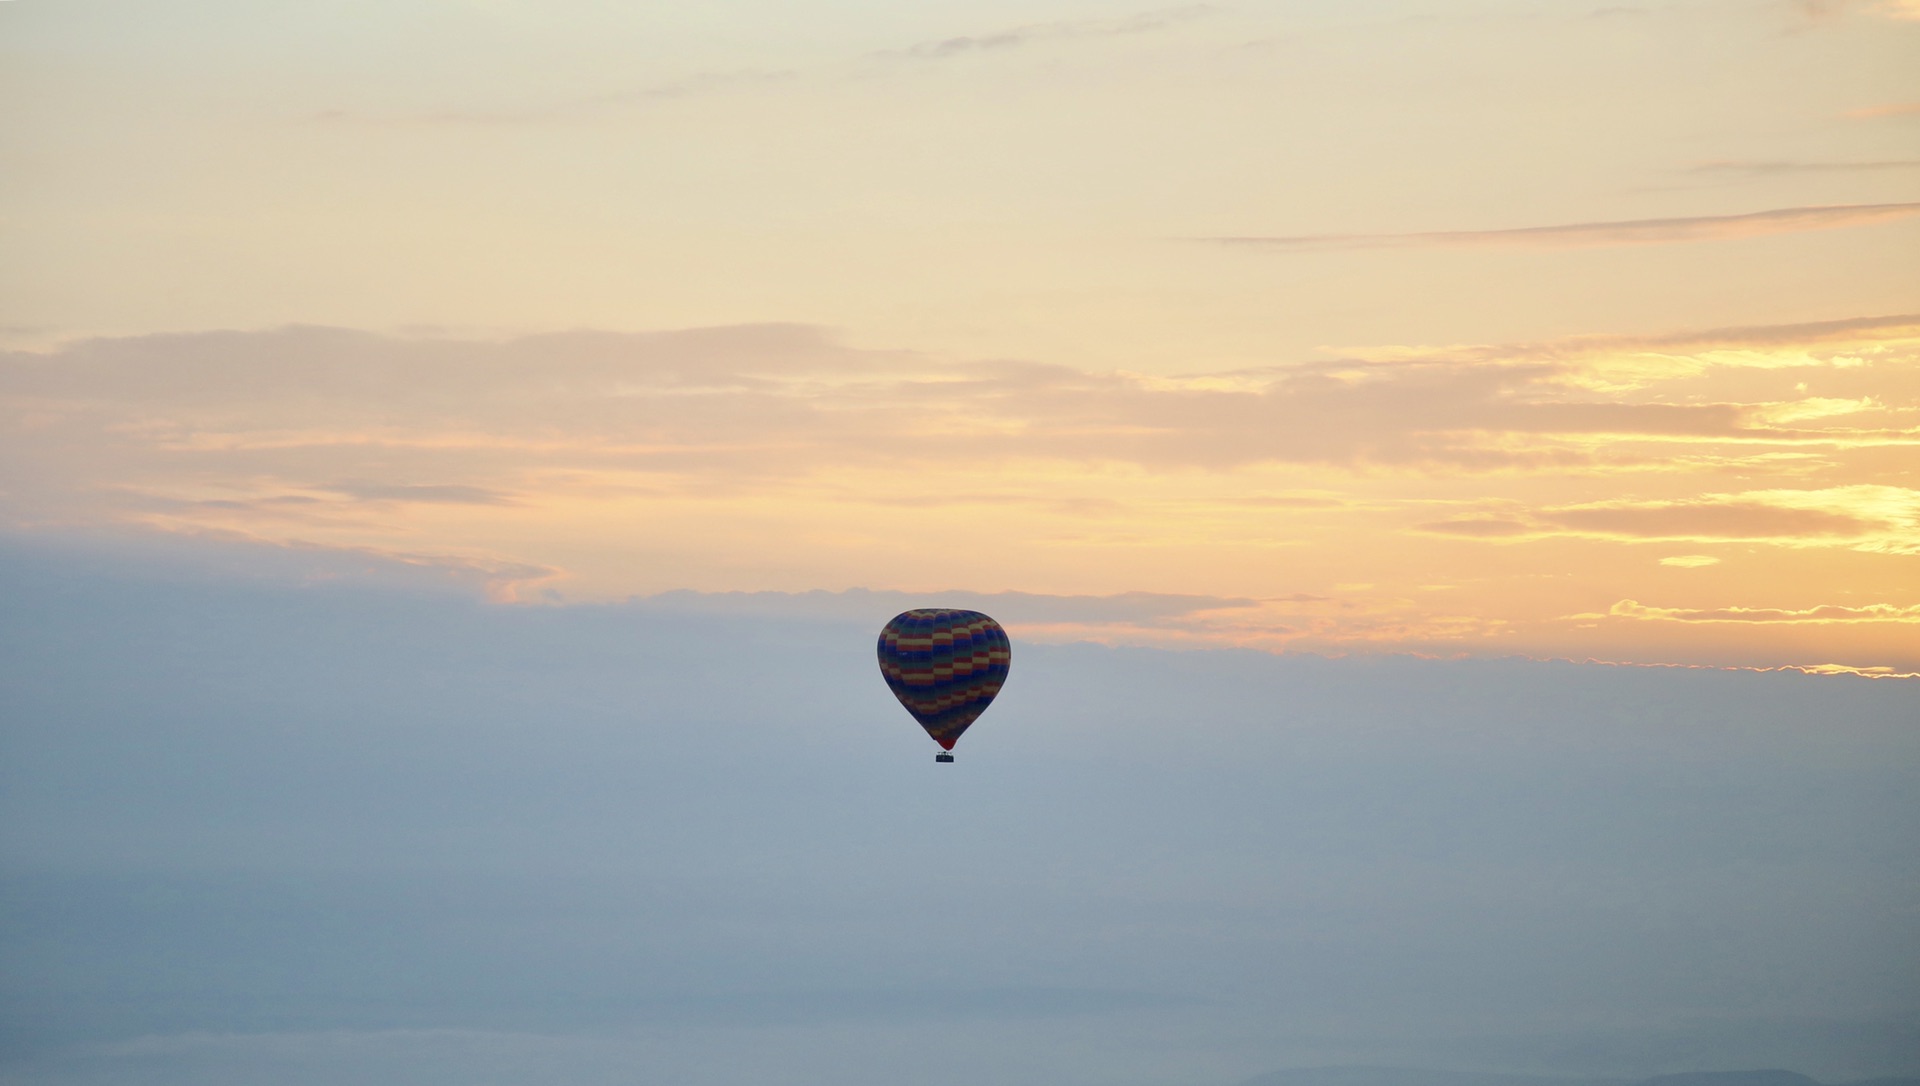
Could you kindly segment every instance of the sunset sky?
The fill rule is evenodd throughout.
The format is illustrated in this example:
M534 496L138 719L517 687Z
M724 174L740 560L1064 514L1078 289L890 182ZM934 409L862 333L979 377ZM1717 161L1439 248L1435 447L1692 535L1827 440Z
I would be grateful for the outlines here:
M1648 1075L1770 1067L1810 1075L1722 1086L1864 1086L1920 1074L1920 375L1920 0L679 0L0 0L0 1083L17 1086L1659 1086ZM874 634L911 607L977 608L1004 622L1014 647L1006 688L945 766L875 670ZM1451 1078L1284 1075L1325 1067L1455 1069Z
M1920 9L1905 0L1656 3L1278 2L1129 7L1089 2L615 4L530 2L62 4L24 0L0 8L6 140L0 290L7 530L39 538L240 541L317 556L395 558L521 604L602 601L669 591L949 590L1156 597L1097 622L1030 620L1017 635L1147 643L1920 672Z

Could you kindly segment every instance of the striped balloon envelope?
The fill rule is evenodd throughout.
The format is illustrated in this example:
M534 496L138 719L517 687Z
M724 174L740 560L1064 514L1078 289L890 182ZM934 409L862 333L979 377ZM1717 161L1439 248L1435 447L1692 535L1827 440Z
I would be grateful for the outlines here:
M878 659L883 676L897 699L943 749L950 751L962 733L983 713L1005 683L1010 667L1010 640L1002 627L988 615L968 610L931 608L906 611L887 622L878 639ZM950 761L952 756L943 754L937 760Z

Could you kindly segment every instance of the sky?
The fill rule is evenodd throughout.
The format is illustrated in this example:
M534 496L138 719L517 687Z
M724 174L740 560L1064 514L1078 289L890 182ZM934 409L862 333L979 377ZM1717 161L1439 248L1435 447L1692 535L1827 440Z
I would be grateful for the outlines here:
M733 3L57 4L26 0L0 10L7 85L1 309L8 524L35 534L137 532L324 548L482 571L498 599L582 603L669 591L952 590L1210 596L1191 611L1027 635L1334 652L1402 651L1915 674L1919 667L1920 82L1920 19L1911 3L1258 3L1239 5Z
M0 32L0 740L1 956L0 1082L835 1082L1232 1083L1287 1067L1363 1063L1615 1078L1743 1066L1789 1066L1827 1082L1920 1071L1911 806L1920 685L1920 9L1914 0L792 1L1 1ZM971 606L1002 619L1016 644L1010 685L939 780L866 655L888 616L919 605ZM906 916L951 898L944 926Z

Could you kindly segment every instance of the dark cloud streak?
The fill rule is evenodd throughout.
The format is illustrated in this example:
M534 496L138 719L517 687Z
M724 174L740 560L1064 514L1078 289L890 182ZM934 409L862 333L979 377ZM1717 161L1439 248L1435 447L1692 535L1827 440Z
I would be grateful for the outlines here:
M1733 239L1884 223L1920 214L1920 202L1796 207L1729 215L1590 222L1485 230L1368 234L1252 235L1222 236L1200 239L1221 245L1287 251L1304 251L1400 247L1501 247L1574 248L1664 244Z
M1155 32L1213 13L1219 9L1207 3L1146 12L1127 18L1067 21L1033 24L977 35L962 35L922 42L905 49L876 54L881 59L944 60L963 55L1008 49L1037 41L1115 37Z
M521 105L471 105L380 113L357 109L333 108L307 115L305 124L413 128L510 128L579 120L643 106L703 96L789 84L809 73L786 69L743 68L738 70L697 72L678 78L559 100ZM876 60L941 61L965 55L1002 51L1042 41L1067 41L1131 36L1163 31L1219 10L1211 4L1196 4L1144 12L1128 17L1028 24L999 31L937 39L870 55Z

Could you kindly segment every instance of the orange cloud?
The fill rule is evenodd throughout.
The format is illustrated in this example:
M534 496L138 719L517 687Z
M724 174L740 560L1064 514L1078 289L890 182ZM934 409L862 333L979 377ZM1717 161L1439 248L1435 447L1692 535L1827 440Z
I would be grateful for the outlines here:
M1920 672L1904 672L1892 667L1861 667L1839 664L1820 664L1789 666L1770 670L1792 670L1808 674L1823 675L1843 675L1881 679L1920 679Z
M1628 392L1725 368L1904 366L1915 321L1904 317L1801 327L1797 343L1764 329L1631 342L1593 339L1509 348L1469 348L1289 365L1183 378L1086 371L1030 363L940 364L908 352L861 351L840 346L811 328L770 325L624 336L579 333L494 343L396 339L325 329L88 341L45 355L14 352L0 366L0 393L43 427L37 442L88 430L97 446L255 465L257 474L300 479L301 487L340 490L343 478L386 487L385 500L501 500L522 484L485 467L502 463L628 470L732 482L870 462L877 449L899 462L962 464L1019 459L1136 464L1154 470L1288 463L1466 471L1650 470L1666 461L1624 443L1863 447L1920 444L1920 425L1886 425L1915 414L1916 398L1804 395L1751 402L1664 402Z
M496 341L409 338L318 328L101 339L0 356L0 528L98 530L132 525L366 554L445 556L500 596L602 599L676 588L956 587L1092 597L1147 591L1188 610L1033 616L1031 636L1299 648L1572 652L1624 656L1621 630L1680 655L1710 641L1738 661L1841 660L1854 667L1907 666L1884 621L1833 625L1821 658L1783 622L1564 623L1621 599L1777 580L1843 593L1863 569L1894 585L1920 546L1920 488L1910 487L1920 428L1920 318L1891 316L1786 326L1436 348L1395 347L1223 372L1150 375L1015 361L956 363L910 351L854 349L811 327L762 325L644 334L576 333ZM1662 597L1674 610L1714 611L1715 599Z
M1527 520L1504 517L1473 516L1419 524L1415 526L1417 530L1444 535L1453 535L1471 538L1512 538L1539 535L1539 525Z
M1861 623L1920 623L1920 605L1906 606L1875 604L1860 606L1826 605L1797 610L1774 608L1729 607L1709 609L1666 608L1646 606L1628 598L1612 605L1605 617L1660 621L1709 623L1783 623L1806 624Z
M1847 111L1844 116L1854 119L1869 119L1920 114L1920 102L1900 102L1860 108Z
M1704 555L1681 555L1661 558L1658 564L1678 568L1701 568L1718 564L1721 560L1717 557Z
M1785 506L1750 500L1706 500L1630 504L1612 503L1562 509L1541 515L1548 525L1589 533L1631 538L1670 540L1682 539L1767 540L1856 538L1892 525L1830 510Z
M1415 530L1437 534L1500 540L1524 540L1569 535L1636 541L1755 542L1789 546L1845 546L1884 553L1920 553L1920 491L1872 485L1804 491L1777 490L1658 501L1612 500L1497 515L1474 515L1418 524Z
M1815 20L1828 20L1842 15L1847 9L1857 7L1866 14L1899 20L1920 20L1920 0L1868 0L1863 4L1857 4L1855 0L1798 0L1799 7L1808 18Z
M1697 174L1723 174L1759 176L1802 174L1869 173L1920 169L1920 159L1884 159L1863 161L1725 160L1701 163L1688 171Z

